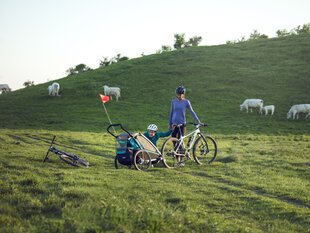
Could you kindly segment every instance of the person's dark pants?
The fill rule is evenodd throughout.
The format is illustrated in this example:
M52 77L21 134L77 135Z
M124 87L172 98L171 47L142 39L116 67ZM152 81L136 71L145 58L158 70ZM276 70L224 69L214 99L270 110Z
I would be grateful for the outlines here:
M180 136L180 132L181 130L181 134L184 135L185 135L186 131L186 125L182 125L179 127L175 127L171 135L173 135L171 136L179 139L181 135ZM180 146L178 151L182 153L184 153L184 150L182 145ZM174 145L175 147L178 145Z
M172 137L175 137L179 139L181 135L180 134L180 130L183 136L186 132L186 125L182 125L179 127L175 127L172 133Z

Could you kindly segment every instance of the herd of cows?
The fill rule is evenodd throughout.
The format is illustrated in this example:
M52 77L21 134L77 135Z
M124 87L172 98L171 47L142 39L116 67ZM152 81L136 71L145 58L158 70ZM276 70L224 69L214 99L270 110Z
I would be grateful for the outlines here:
M264 106L264 103L262 99L246 99L240 106L240 111L246 110L247 114L249 111L253 113L253 109L258 109L259 114L263 114L267 115L269 114L273 115L275 110L275 106L273 105ZM301 114L305 114L305 118L310 118L310 104L296 104L291 107L287 114L287 119L299 119L299 115ZM115 97L117 101L121 96L121 91L119 87L110 87L106 85L103 86L104 91L104 95L110 96L111 100L113 95ZM48 94L52 96L60 96L59 94L60 88L60 84L56 82L53 82L48 88ZM8 92L12 91L11 90L7 84L0 84L0 91L3 93Z
M275 106L273 105L264 106L263 100L261 99L246 99L240 106L240 111L246 110L247 114L250 110L251 113L255 107L259 112L261 114L265 113L266 116L269 112L273 115L275 110ZM287 119L299 119L299 114L306 114L305 118L306 118L310 117L310 104L296 104L291 107L287 114Z

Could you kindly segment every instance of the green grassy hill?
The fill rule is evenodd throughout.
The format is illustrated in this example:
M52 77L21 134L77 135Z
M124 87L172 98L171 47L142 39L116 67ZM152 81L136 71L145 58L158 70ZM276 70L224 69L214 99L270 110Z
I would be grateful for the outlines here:
M310 119L286 120L286 114L292 104L310 103L310 35L251 41L238 44L189 48L176 51L133 59L78 75L57 80L61 86L61 97L47 96L47 83L0 95L0 232L22 233L27 232L76 232L80 233L119 232L125 233L138 232L258 232L310 232ZM218 155L212 164L197 165L194 161L186 161L186 166L175 169L167 169L158 164L144 172L128 169L114 169L115 140L105 131L109 123L98 95L103 89L103 84L121 87L121 100L107 102L106 106L113 123L121 123L131 131L144 131L148 123L157 123L161 129L166 129L171 99L175 96L174 91L179 84L187 87L187 96L200 119L211 126L205 130L216 138L218 145ZM67 165L52 154L46 164L42 162L53 135L57 135L55 147L78 155L90 161L90 168L78 168ZM266 105L273 104L277 107L274 116L240 113L239 106L245 98L263 98Z
M78 75L57 80L61 86L61 97L55 98L47 95L47 88L50 83L46 83L0 96L0 128L23 128L103 132L108 124L108 120L103 109L97 93L103 92L103 84L120 87L122 96L119 102L113 100L106 104L107 109L113 123L123 123L131 129L143 130L149 123L153 122L166 130L170 101L174 96L175 88L179 85L184 85L187 89L187 96L201 120L209 124L212 131L222 133L242 133L247 132L260 133L302 133L309 132L310 122L303 119L293 123L286 120L286 114L292 104L310 103L309 87L310 83L310 36L295 36L278 39L260 40L230 45L211 46L187 48L182 50L134 59L107 67L98 69ZM253 114L240 113L239 106L245 98L262 98L266 105L274 104L276 108L275 117L264 117Z

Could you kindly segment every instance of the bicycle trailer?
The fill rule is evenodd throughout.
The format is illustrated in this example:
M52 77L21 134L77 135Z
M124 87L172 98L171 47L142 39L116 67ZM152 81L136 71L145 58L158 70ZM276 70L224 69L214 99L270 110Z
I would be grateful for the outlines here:
M160 152L158 151L157 147L152 144L143 134L139 133L131 133L127 130L120 124L112 124L108 126L107 131L109 133L115 138L116 145L115 166L117 168L121 168L121 166L125 166L130 167L133 165L138 170L144 170L150 167L152 163L154 159L154 154L156 157L160 156ZM120 127L124 132L120 134L116 135L115 129L114 133L110 130L115 127Z

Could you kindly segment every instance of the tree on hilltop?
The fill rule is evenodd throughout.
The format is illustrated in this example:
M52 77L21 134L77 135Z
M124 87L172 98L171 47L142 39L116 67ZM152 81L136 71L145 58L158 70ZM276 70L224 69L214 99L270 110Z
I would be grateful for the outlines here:
M34 84L35 86L34 81L33 81L28 80L24 82L23 85L23 86L27 87L34 86Z
M183 33L179 33L181 34L174 34L175 42L173 46L175 49L179 49L184 47L185 45L185 34Z
M81 63L82 64L79 64L74 67L70 67L70 68L66 70L66 74L67 72L69 77L69 75L79 74L87 71L93 70L91 68L86 65Z
M250 34L249 40L265 39L269 38L268 37L267 35L259 33L257 30L254 30L254 32Z
M183 48L195 46L198 46L200 43L202 39L202 37L200 36L196 36L192 37L187 41L185 38L185 33L176 33L175 35L174 33L175 42L174 40L173 48L176 50ZM159 54L163 52L173 51L171 50L173 50L171 46L167 45L162 45L161 49L157 50L156 53Z
M99 68L100 67L105 67L113 64L116 63L128 60L130 59L126 56L122 56L120 53L118 54L117 55L113 57L109 60L108 57L103 57L103 60L100 60Z

